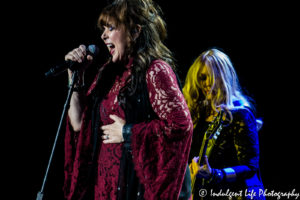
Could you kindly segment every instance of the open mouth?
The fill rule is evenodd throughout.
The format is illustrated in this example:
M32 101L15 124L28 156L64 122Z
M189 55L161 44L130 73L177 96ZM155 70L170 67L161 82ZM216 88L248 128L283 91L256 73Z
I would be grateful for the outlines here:
M115 46L111 43L107 43L106 45L111 55L113 55L115 51Z

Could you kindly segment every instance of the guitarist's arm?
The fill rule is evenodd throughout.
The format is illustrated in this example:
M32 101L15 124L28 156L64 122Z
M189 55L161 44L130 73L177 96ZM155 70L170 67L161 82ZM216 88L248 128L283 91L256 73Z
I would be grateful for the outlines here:
M204 161L202 166L199 165L197 161L198 158L196 157L193 159L191 165L195 172L197 168L197 172L196 177L199 178L204 178L204 179L209 181L210 182L218 183L224 180L224 176L226 176L226 169L221 169L223 170L212 168L210 167L207 156L205 156Z
M236 149L239 166L234 166L228 169L228 171L234 171L236 179L246 179L251 177L258 172L259 168L259 145L258 134L256 126L256 122L255 118L252 113L247 109L240 109L233 115L236 119L234 124L235 128L234 137L234 144Z

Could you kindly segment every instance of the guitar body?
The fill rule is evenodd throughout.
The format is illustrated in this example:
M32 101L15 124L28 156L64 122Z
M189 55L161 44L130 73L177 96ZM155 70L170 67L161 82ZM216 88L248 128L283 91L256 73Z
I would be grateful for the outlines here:
M191 175L191 179L193 184L192 191L192 198L193 200L197 200L200 199L199 192L202 188L204 188L203 182L204 184L204 179L196 177L199 169L199 166L197 162L193 159L191 164L190 162L189 166Z

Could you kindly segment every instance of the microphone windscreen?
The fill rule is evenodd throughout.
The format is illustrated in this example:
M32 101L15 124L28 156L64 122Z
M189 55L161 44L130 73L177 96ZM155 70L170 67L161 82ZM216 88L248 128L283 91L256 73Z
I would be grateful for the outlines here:
M96 45L92 44L88 46L88 52L89 52L94 56L98 55L99 51L99 49Z

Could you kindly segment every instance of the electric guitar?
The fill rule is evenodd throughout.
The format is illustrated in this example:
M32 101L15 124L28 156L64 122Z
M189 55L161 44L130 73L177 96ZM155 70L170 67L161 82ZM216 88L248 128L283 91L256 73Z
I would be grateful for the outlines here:
M198 172L198 165L202 166L204 162L205 156L206 154L210 155L210 152L207 153L207 150L209 142L212 142L212 137L215 141L220 134L221 129L222 131L222 123L223 111L220 111L213 121L209 126L204 135L204 141L201 146L201 148L199 154L199 158L197 162L193 159L191 164L190 162L189 166L191 175L191 183L192 197L194 200L194 196L198 196L197 192L202 188L204 187L205 179L201 178L197 178L196 176Z

